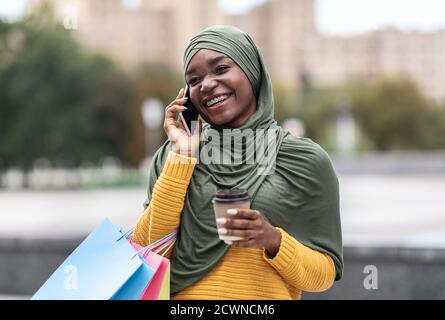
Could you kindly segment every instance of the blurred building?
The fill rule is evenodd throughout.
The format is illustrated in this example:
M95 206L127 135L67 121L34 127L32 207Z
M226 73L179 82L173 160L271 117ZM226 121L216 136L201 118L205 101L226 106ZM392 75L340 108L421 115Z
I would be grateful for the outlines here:
M216 1L202 0L185 1L173 0L102 0L98 1L88 0L28 0L28 4L31 8L47 1L52 4L57 15L63 20L76 19L76 29L72 30L84 44L92 48L104 51L111 54L121 63L132 66L142 61L155 62L161 61L179 67L182 59L182 53L190 36L205 25L221 21L220 11Z
M445 30L432 33L404 32L392 29L374 32L355 37L344 38L336 37L318 37L309 39L304 45L304 56L303 60L311 81L317 85L323 85L336 83L350 76L359 75L367 77L371 77L382 74L407 73L418 83L425 94L430 97L439 100L445 100L445 65L442 61L445 54Z
M424 33L387 30L370 33L354 37L324 37L317 32L315 20L315 0L269 0L257 6L244 15L229 15L220 8L217 0L49 0L53 3L59 16L66 20L75 13L77 20L77 29L73 30L83 43L95 49L103 50L113 55L125 65L133 66L142 61L153 62L164 62L177 68L182 67L182 55L189 39L197 32L207 26L214 24L232 24L250 33L262 51L273 78L288 84L294 89L298 89L303 81L308 81L314 86L332 84L354 75L369 77L384 73L396 73L405 72L418 82L428 96L438 99L445 99L445 65L440 59L445 53L445 32ZM32 7L48 0L29 0L29 6Z

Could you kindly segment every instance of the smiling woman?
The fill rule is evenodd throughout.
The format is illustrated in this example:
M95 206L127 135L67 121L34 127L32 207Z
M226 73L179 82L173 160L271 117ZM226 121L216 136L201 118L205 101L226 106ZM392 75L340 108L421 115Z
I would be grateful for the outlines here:
M184 54L184 77L190 88L190 100L206 122L205 126L197 126L193 135L188 136L176 114L183 111L186 100L182 88L174 101L166 107L164 127L169 139L155 154L150 172L146 210L137 223L133 239L144 246L175 230L179 229L177 242L171 253L171 291L173 299L300 299L302 291L322 291L331 287L334 281L341 278L343 265L339 203L338 182L328 155L316 143L304 138L296 138L281 128L274 119L274 104L272 84L261 54L250 36L239 29L229 26L213 26L202 31L192 38ZM218 189L246 189L251 198L251 206L246 208L236 203L227 212L227 217L216 219L211 199ZM241 141L242 161L217 162L198 161L209 144L232 160L238 156L233 145ZM267 141L252 163L249 156L253 141ZM219 235L232 236L238 240L221 240ZM245 141L244 136L251 136L253 140ZM271 133L273 139L263 139Z

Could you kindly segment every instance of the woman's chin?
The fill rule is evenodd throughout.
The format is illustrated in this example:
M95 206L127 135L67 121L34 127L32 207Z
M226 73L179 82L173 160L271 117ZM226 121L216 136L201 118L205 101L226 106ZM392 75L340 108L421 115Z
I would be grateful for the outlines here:
M210 122L218 126L223 126L225 125L230 121L224 117L209 117Z

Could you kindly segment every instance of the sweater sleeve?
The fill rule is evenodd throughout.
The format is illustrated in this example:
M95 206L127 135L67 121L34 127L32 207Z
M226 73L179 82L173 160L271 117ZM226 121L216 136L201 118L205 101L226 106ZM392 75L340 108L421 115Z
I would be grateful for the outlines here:
M148 245L177 229L180 224L180 217L184 205L184 201L187 190L196 162L196 158L189 158L170 151L165 163L161 174L157 180L153 189L151 200L148 206L137 222L132 239L137 243L143 246ZM170 257L171 251L165 256Z
M265 250L263 252L263 256L269 264L273 266L287 282L291 286L307 292L319 292L329 289L333 284L336 274L335 264L329 255L312 249L299 242L282 229L277 228L281 234L281 243L278 252L274 258L269 258Z

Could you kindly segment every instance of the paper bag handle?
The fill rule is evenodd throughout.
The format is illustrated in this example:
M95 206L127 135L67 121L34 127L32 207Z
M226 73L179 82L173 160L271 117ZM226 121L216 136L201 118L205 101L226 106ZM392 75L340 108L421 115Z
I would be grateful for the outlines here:
M160 239L145 247L136 252L136 253L133 257L133 258L137 255L142 253L142 256L145 257L146 252L156 248L158 248L158 251L152 251L156 253L162 251L165 247L169 246L168 250L175 243L177 235L177 229L169 234Z

